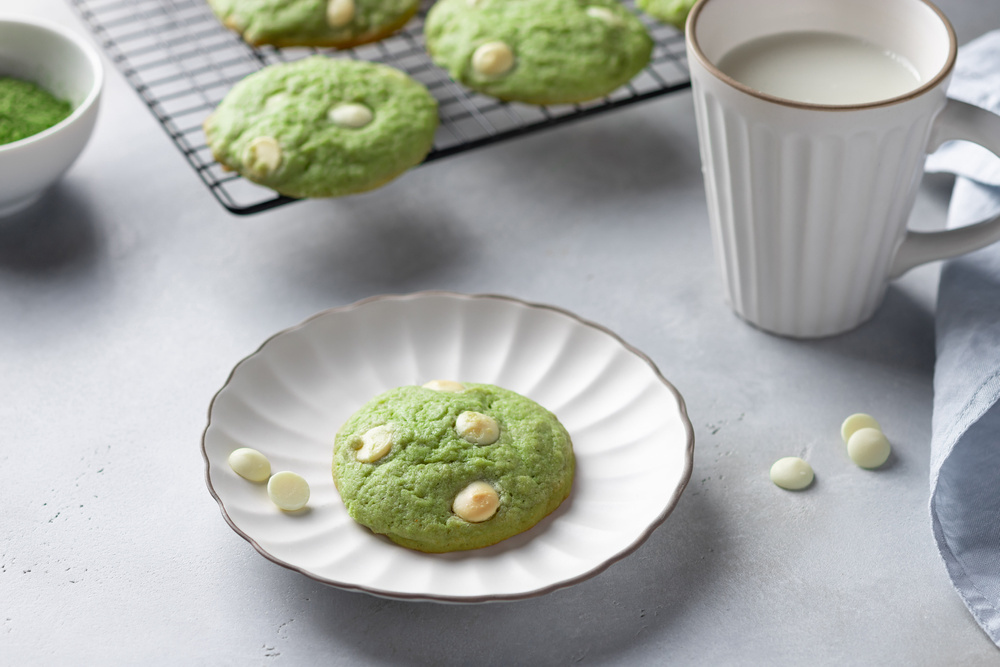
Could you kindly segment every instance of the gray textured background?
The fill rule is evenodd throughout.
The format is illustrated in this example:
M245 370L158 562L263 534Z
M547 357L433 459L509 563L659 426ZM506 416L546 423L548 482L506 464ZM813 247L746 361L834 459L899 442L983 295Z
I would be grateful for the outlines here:
M8 664L587 664L995 664L1000 656L955 595L932 541L927 508L937 266L920 267L895 283L876 319L849 335L818 342L785 341L753 330L727 311L712 261L690 95L683 93L423 166L377 192L336 201L303 202L249 218L232 217L216 203L121 76L110 66L97 133L79 161L39 206L0 223L0 533L0 662ZM675 512L637 552L588 582L530 601L473 606L394 602L326 587L264 560L226 525L205 486L199 443L209 401L235 364L270 335L323 309L372 295L424 289L501 293L562 307L610 328L651 357L685 397L696 432L695 473ZM896 448L889 465L875 473L855 468L839 442L839 421L858 409L876 414ZM940 1L963 42L1000 25L995 2ZM770 463L784 455L805 455L818 473L814 488L797 495L778 490L766 478ZM924 182L914 222L925 229L942 223L951 182L939 176ZM28 12L85 31L63 0L0 0L0 14Z

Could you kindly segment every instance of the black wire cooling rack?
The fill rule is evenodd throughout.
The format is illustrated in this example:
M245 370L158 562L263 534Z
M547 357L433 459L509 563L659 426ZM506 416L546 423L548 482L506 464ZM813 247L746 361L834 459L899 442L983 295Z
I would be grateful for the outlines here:
M423 23L427 3L403 31L380 42L343 51L305 48L252 48L218 22L204 0L69 0L92 30L96 38L169 135L207 187L225 208L236 214L250 214L294 201L224 170L212 157L200 125L236 82L267 65L297 60L317 53L375 61L399 68L426 85L439 102L440 123L433 148L425 160L430 161L544 128L690 87L683 35L675 29L643 17L656 45L650 65L631 82L607 97L580 105L536 106L502 102L476 93L452 81L444 71L434 65L424 50Z

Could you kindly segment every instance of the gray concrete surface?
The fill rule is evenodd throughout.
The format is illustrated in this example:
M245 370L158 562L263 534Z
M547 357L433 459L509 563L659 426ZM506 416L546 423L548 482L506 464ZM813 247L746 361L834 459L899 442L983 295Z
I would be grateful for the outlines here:
M895 283L876 319L850 334L814 343L773 338L742 323L725 307L712 261L690 95L682 93L430 164L373 193L334 201L302 202L248 218L233 217L218 205L120 75L111 67L96 135L80 160L40 205L0 224L0 595L0 664L330 665L388 664L996 665L1000 655L954 593L932 539L927 508L937 266L920 267ZM685 397L696 432L695 474L674 513L637 552L587 582L529 601L470 606L399 602L329 588L265 560L227 526L206 487L199 444L209 401L235 364L273 333L317 312L376 294L425 289L501 293L565 308L608 327L651 357ZM896 447L889 465L875 473L853 466L838 439L839 421L859 409L876 415ZM995 2L941 1L963 42L1000 25ZM805 455L817 471L816 485L804 493L782 492L766 478L770 463L784 455ZM18 10L85 30L62 0L0 0L0 15ZM929 228L943 221L950 182L937 177L924 183L915 222Z

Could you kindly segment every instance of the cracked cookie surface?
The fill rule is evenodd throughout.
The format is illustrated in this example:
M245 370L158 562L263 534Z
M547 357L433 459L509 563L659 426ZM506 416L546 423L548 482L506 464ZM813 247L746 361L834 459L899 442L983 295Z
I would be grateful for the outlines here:
M502 99L537 104L555 104L580 102L604 96L628 82L646 66L652 53L653 42L641 21L617 0L439 0L429 11L424 27L427 49L435 63L448 71L452 78L472 89Z
M493 385L466 383L451 388L443 390L417 386L398 387L372 399L345 423L336 436L333 458L333 477L348 512L356 521L406 547L429 552L457 551L488 546L529 529L558 507L569 494L576 466L569 434L552 413L524 396Z
M394 68L371 62L313 56L299 61L266 67L237 83L203 125L212 156L225 168L237 171L246 178L292 197L332 197L367 191L379 187L422 161L431 148L438 122L437 103L424 86Z
M420 0L208 0L208 4L222 23L242 36L245 41L254 46L267 44L279 47L304 46L347 48L382 39L402 28L417 11Z

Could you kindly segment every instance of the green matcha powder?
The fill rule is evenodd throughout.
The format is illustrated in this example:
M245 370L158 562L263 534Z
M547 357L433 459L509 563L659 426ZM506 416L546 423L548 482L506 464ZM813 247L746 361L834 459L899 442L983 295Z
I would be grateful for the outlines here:
M58 123L70 115L72 109L69 103L58 99L37 85L30 82L8 77L0 77L0 145L17 141L38 133Z

